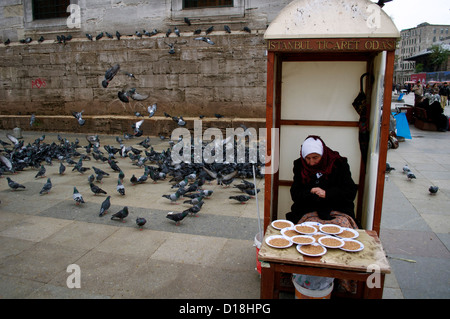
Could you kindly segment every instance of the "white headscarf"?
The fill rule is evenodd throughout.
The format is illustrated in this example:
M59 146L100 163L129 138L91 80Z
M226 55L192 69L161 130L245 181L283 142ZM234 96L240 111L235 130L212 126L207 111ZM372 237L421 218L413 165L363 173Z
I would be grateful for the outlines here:
M323 145L320 139L315 140L314 138L310 137L304 141L301 149L302 157L304 158L307 156L312 153L316 153L320 155L321 157L323 154Z

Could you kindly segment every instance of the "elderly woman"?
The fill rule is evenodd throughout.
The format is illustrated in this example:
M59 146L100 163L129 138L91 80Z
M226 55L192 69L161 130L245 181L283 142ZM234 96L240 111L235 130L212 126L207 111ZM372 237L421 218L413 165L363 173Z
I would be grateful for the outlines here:
M290 191L293 202L291 210L285 217L295 223L301 223L307 221L313 221L323 223L333 223L345 227L358 228L355 221L354 208L354 201L357 191L357 187L352 178L349 165L346 158L339 155L339 153L328 148L320 137L311 135L306 138L301 148L301 154L300 158L294 161L294 180Z

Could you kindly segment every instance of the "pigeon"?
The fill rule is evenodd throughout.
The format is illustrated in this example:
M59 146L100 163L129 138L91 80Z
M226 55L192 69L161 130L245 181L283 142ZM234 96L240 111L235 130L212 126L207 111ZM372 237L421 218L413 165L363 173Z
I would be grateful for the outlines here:
M48 178L46 183L44 185L40 192L40 195L44 194L48 194L50 191L52 187L52 183L50 178Z
M137 137L142 136L143 132L140 128L144 122L143 118L142 120L139 121L132 125L133 131L134 129L133 135Z
M184 201L183 203L194 205L196 205L201 202L204 197L201 193L200 195L189 200Z
M189 27L191 24L191 22L189 18L185 17L184 20L184 21Z
M137 184L137 179L135 175L133 174L131 178L130 179L131 184L133 185Z
M95 194L93 195L102 194L106 194L108 193L99 187L95 185L91 182L90 183L90 187L91 191Z
M412 179L416 179L416 177L412 172L408 172L407 175L408 180L411 181Z
M4 44L5 46L10 44L10 42L11 42L9 38L4 42Z
M128 92L119 91L118 94L118 96L119 100L125 103L129 103L129 101Z
M437 186L430 186L429 189L428 188L430 194L436 194L438 191L439 187Z
M180 116L177 122L178 125L182 127L186 125L186 123L184 119L183 120L182 116Z
M121 220L119 221L125 222L124 219L125 218L129 215L128 207L126 206L118 212L114 214L111 216L111 220Z
M171 54L175 54L174 44L172 43L168 43L170 44L166 44L169 46L169 50L168 53Z
M118 63L110 68L105 72L104 80L102 81L102 85L105 89L106 88L120 69L120 65ZM120 99L120 96L119 97Z
M396 169L389 164L391 163L386 162L386 173L390 173L393 169L394 170Z
M77 119L79 125L82 126L85 124L85 120L83 119L82 118L82 113L85 111L83 110L80 112L72 111L72 115Z
M121 35L118 30L117 32L116 30L116 34L117 40L120 40Z
M259 193L260 191L260 189L257 189L255 194L255 190L256 189L246 189L242 191L251 196L255 196L256 193Z
M224 29L227 33L231 33L231 30L229 26L228 25L224 25Z
M251 33L251 29L249 27L245 26L243 29L243 31L250 33Z
M242 183L237 185L234 185L234 187L240 189L242 192L245 189L254 189L255 187L254 183L246 181L247 180L242 180Z
M38 39L38 43L42 43L44 41L44 37L42 36Z
M378 0L377 5L379 5L381 9L385 4L387 2L393 1L391 0Z
M207 172L211 177L217 179L217 184L219 185L230 184L235 176L236 176L238 172L237 170L232 172L225 175L224 175L220 172L215 172L205 167L203 167L203 170ZM226 182L229 181L229 183Z
M129 78L136 79L135 75L132 73L128 73L130 72L125 71L125 76L126 74Z
M83 198L81 194L79 192L76 187L74 187L73 194L73 199L75 200L76 204L77 205L81 205L79 204L85 203Z
M146 95L142 95L144 94L137 93L135 88L133 88L128 91L128 92L133 100L141 101L145 100L150 96Z
M59 170L59 174L62 175L63 175L66 169L65 165L61 162L63 161L60 162Z
M196 29L193 33L194 35L198 35L201 34L202 29L201 31L201 29Z
M100 40L104 35L104 33L103 32L99 33L96 37L96 41Z
M15 191L16 190L19 188L23 188L23 189L27 188L25 186L14 181L9 177L7 177L8 185L11 189Z
M125 189L123 184L122 183L120 177L118 180L117 189L118 193L123 196L125 195Z
M181 192L180 189L178 190L174 193L167 195L165 194L161 196L168 199L172 202L170 203L175 203L180 197L181 196Z
M405 173L405 174L411 171L407 164L406 163L404 167L403 165L402 171L403 169L403 173Z
M180 32L178 28L176 26L174 29L175 34L179 37L180 37Z
M136 218L136 225L140 228L138 229L142 230L142 228L146 223L147 222L145 218L141 217L137 217L139 218Z
M41 166L39 170L35 176L35 178L40 178L45 177L46 169L43 164L42 166L41 164Z
M189 214L189 211L184 211L180 213L170 212L168 213L166 217L167 218L171 220L176 222L176 226L178 226L183 219Z
M121 170L117 164L116 163L116 162L110 159L107 160L107 161L112 169L117 172L120 172Z
M211 45L212 45L216 44L208 37L197 37L195 38L194 39L194 40L198 40L203 41Z
M10 160L9 159L2 155L0 155L0 160L6 167L8 171L13 172L14 172L13 166ZM5 144L8 144L9 146L9 143L2 142ZM0 177L2 171L0 169ZM4 144L3 146L5 146Z
M188 211L190 214L195 216L196 218L197 216L196 214L201 210L202 206L205 203L202 201L201 200L198 204L194 205L188 209L184 211Z
M94 174L91 174L88 178L88 182L91 183L93 183L95 179L95 178Z
M166 37L169 37L172 32L173 31L169 28L166 33Z
M215 26L212 26L208 28L205 32L206 35L210 34L212 31L213 33L214 27Z
M113 37L113 35L112 35L107 32L105 32L105 34L108 38L112 39Z
M111 196L107 196L107 198L102 202L99 214L99 217L102 217L107 212L111 205L110 200Z
M252 197L245 195L238 195L236 196L230 196L229 199L233 199L238 201L242 204L246 204L244 203L246 202Z
M157 103L152 104L154 105L148 106L147 110L149 114L149 118L151 118L155 113L157 109Z
M225 117L223 115L216 113L215 112L214 116L219 119Z
M86 33L87 40L88 39L92 41L93 39L92 35L88 33Z
M142 36L142 35L138 30L137 32L136 30L135 35L141 38Z
M30 127L32 127L34 125L35 121L36 117L35 119L35 115L34 112L31 116L30 121Z

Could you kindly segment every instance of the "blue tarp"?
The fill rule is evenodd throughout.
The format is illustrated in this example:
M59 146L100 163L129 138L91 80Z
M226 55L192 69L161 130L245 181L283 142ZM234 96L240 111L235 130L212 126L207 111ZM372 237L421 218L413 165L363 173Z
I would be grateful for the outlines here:
M394 116L396 120L396 131L397 129L396 135L399 136L403 137L406 139L412 139L410 131L408 122L406 117L406 113L399 113L397 114L393 113Z

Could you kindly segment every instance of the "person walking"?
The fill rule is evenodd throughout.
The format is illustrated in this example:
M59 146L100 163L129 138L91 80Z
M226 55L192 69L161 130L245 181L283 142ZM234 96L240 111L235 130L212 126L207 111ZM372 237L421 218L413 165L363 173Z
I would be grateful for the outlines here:
M412 90L414 93L415 98L414 101L414 106L416 106L421 102L424 92L424 90L423 85L422 85L420 80L418 80L412 89Z
M448 102L448 98L450 94L450 89L447 82L444 82L443 87L442 85L439 91L441 106L444 110Z

